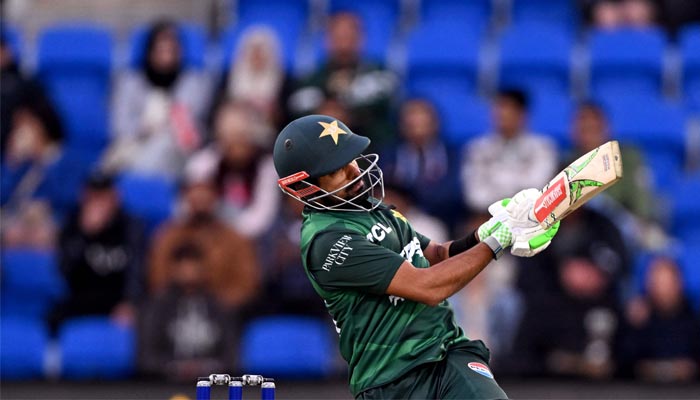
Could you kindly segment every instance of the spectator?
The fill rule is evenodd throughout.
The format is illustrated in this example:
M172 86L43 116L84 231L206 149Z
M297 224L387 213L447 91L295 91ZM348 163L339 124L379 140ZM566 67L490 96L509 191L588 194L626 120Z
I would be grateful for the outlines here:
M171 282L169 263L169 257L181 243L191 243L200 247L203 254L204 265L208 268L204 275L207 289L214 294L221 305L228 309L239 309L253 299L258 289L260 279L258 265L252 244L225 224L217 214L219 204L215 185L212 179L197 169L198 165L188 164L185 180L182 187L182 209L178 217L168 222L160 229L155 238L151 250L149 272L149 281L151 294L158 295L166 291Z
M259 297L260 302L251 308L257 316L262 313L278 314L282 313L327 316L327 310L323 303L318 297L303 271L300 249L302 214L303 204L285 195L279 214L273 224L259 240L261 263L264 267L263 289Z
M604 197L597 198L594 204L610 217L629 239L627 243L636 244L638 248L651 249L657 249L667 244L667 239L665 234L655 221L659 218L658 211L654 206L654 201L648 168L646 167L643 155L633 146L626 145L621 147L625 178L605 191ZM572 130L573 154L568 155L563 164L568 165L581 155L612 139L604 111L597 104L589 102L579 106L574 118Z
M369 152L377 152L393 140L391 121L391 108L398 82L394 75L373 62L360 58L363 40L363 28L359 17L349 12L342 12L331 16L328 26L326 46L328 54L328 61L314 73L302 80L290 98L289 107L292 114L296 116L307 114L318 108L325 97L332 97L344 104L351 112L358 133L370 137L372 143Z
M266 150L272 137L268 126L260 119L258 114L247 105L233 101L228 101L220 106L217 111L214 123L216 142L211 146L197 153L193 158L193 163L202 165L214 179L217 188L222 198L222 210L224 219L238 232L249 238L256 238L265 232L273 222L278 211L281 194L277 186L277 175L270 155Z
M176 24L166 21L154 23L147 36L146 47L141 70L125 72L117 84L113 107L113 134L115 139L104 161L105 166L111 170L125 170L143 174L157 174L172 177L179 176L187 156L197 149L202 141L200 129L210 95L209 84L205 76L183 65L182 42Z
M215 99L217 105L228 100L233 100L247 104L253 108L271 125L281 129L288 119L284 103L290 89L290 85L281 56L280 43L274 31L265 26L254 26L249 28L244 32L239 40L238 49L229 70L225 72Z
M470 209L484 210L493 202L512 195L525 188L542 188L554 174L557 163L556 147L550 140L526 130L528 102L524 93L517 90L502 90L497 94L493 107L494 132L468 142L462 166L462 185L466 203Z
M24 98L12 111L7 148L0 167L0 203L2 207L2 220L3 244L9 246L24 246L47 249L53 247L55 232L54 220L58 217L57 213L65 211L64 196L66 191L63 186L65 166L62 148L63 131L58 116L46 97Z
M3 29L0 33L0 146L0 154L5 157L6 146L13 119L13 115L16 108L28 99L43 97L43 91L39 85L33 80L29 79L23 75L19 68L17 61L17 54L14 54Z
M121 206L119 196L111 176L100 173L94 173L89 177L83 192L79 210L69 218L61 233L59 252L60 267L67 283L68 293L66 301L57 309L54 322L58 323L67 318L86 315L109 315L117 322L128 325L134 323L135 307L139 302L143 291L142 284L144 280L142 264L144 237L141 225L126 215Z
M645 28L656 25L659 21L659 11L660 1L644 0L583 0L582 4L584 11L593 26L598 28L607 29L613 29L623 27Z
M415 205L430 214L438 217L451 228L460 220L463 209L458 175L458 157L440 137L440 121L434 106L425 99L412 99L403 104L400 111L400 137L397 145L389 148L382 154L383 168L387 180L404 187L410 187L415 201Z
M625 178L613 186L606 190L605 194L613 199L627 210L640 218L647 219L654 217L654 210L648 171L641 153L632 146L626 145L621 147ZM573 144L572 154L567 157L563 164L568 165L581 155L586 153L612 139L610 134L608 122L605 114L601 107L594 103L589 102L579 106L574 117L571 136Z
M529 375L552 375L601 379L610 377L615 370L614 355L619 340L618 331L621 319L617 304L620 279L626 271L628 260L620 233L610 221L602 215L588 208L582 208L570 216L561 226L558 236L546 253L532 259L522 259L518 270L525 271L518 278L525 302L525 311L513 346L514 352L504 360L515 373Z
M624 340L625 346L624 358L627 362L630 370L639 378L646 381L663 382L688 382L698 375L698 360L700 360L700 325L690 306L689 302L684 295L682 278L675 260L663 257L658 257L652 260L646 276L646 295L633 300L628 306L627 317L630 328Z
M222 309L213 293L208 290L206 271L210 269L207 265L204 250L193 243L184 242L175 246L167 256L167 272L170 278L166 290L148 302L140 325L140 365L143 372L173 381L188 382L199 376L205 376L214 371L230 369L234 364L235 338L232 334L230 318Z

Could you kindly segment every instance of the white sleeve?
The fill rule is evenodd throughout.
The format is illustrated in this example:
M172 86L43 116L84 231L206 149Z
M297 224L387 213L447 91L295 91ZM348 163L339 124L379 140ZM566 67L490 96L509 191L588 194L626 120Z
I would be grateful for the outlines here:
M493 185L492 181L491 167L489 160L489 146L485 138L479 138L468 144L462 165L461 174L461 178L465 203L469 207L476 210L484 210L492 203L493 193L489 188Z
M235 229L242 234L250 238L254 238L259 236L269 228L276 217L279 209L281 193L278 188L277 183L277 174L271 157L268 156L261 161L260 169L257 174L252 199L248 207L240 212L232 223Z

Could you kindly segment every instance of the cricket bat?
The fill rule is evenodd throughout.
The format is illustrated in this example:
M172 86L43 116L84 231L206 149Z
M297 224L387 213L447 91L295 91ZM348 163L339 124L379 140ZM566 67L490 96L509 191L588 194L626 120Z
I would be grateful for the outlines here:
M603 191L617 182L623 177L623 169L621 155L618 142L614 140L606 143L587 153L579 158L554 177L542 190L542 195L535 201L533 211L535 217L543 228L547 229L557 222L563 219L575 210Z

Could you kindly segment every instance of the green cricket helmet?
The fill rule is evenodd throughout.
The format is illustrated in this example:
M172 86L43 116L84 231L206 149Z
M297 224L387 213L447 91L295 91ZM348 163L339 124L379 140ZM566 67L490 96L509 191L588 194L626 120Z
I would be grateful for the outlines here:
M362 155L371 142L368 138L354 133L341 121L325 115L310 115L293 120L281 131L275 142L273 153L274 164L279 177L278 184L284 193L313 208L322 210L369 211L377 207L384 196L382 170L377 166L379 158L377 154ZM360 169L359 176L338 189L329 192L317 186L318 178L338 170L356 160ZM355 187L361 180L363 185L358 193L354 193L351 198L343 198L337 195L343 189ZM380 201L368 201L369 196Z

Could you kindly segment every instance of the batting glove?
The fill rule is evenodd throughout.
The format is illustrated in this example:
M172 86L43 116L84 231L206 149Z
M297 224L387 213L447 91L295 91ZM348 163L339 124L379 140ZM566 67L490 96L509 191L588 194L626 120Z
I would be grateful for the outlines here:
M508 223L509 216L505 206L511 201L510 197L494 203L488 208L492 216L489 220L481 225L477 230L477 235L480 241L483 241L487 237L492 236L498 241L502 248L507 248L513 244L513 236L510 225Z

